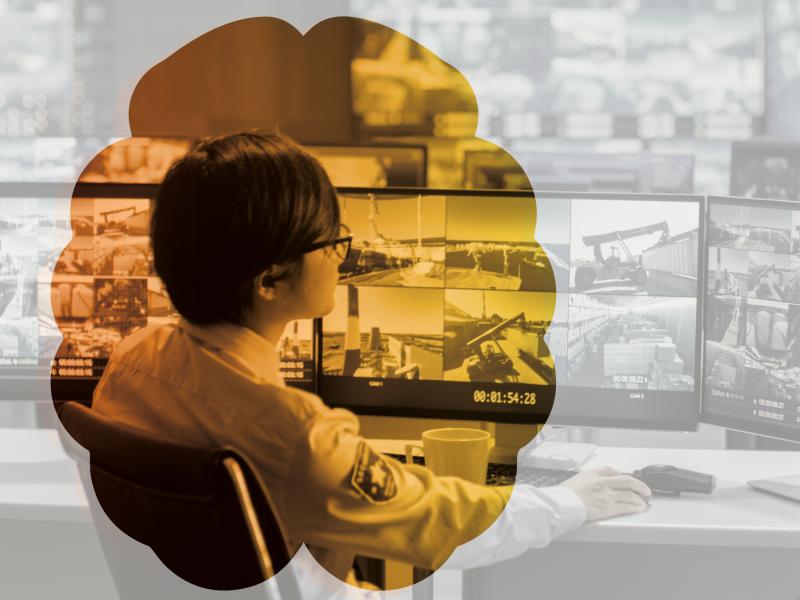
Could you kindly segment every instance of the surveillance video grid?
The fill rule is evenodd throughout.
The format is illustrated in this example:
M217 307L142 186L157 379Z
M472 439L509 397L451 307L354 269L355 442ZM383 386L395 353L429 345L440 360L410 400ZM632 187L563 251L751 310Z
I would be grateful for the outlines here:
M708 268L708 292L705 329L705 411L754 423L787 428L797 434L800 424L800 258L800 209L794 211L791 204L780 206L749 206L737 201L713 198L709 211L710 242Z
M486 194L423 195L411 215L422 215L428 197L446 215L444 231L444 278L439 287L385 285L386 277L377 284L351 276L352 266L341 274L334 312L323 319L322 370L325 393L347 395L341 402L369 405L396 379L461 383L473 386L513 386L593 388L645 397L660 394L695 394L698 248L700 207L698 197L546 197L503 196ZM368 226L355 225L356 240L364 229L382 233L383 205L401 200L378 196L359 201L377 208L360 210L373 218ZM576 269L598 268L594 281L579 288L574 285ZM557 315L553 289L568 289L571 274L573 287ZM336 388L335 378L342 376L369 381L374 387L354 387L344 380ZM633 219L622 231L609 215ZM441 405L455 406L455 389ZM355 215L353 199L347 198L347 215ZM399 392L380 401L409 398ZM370 271L377 274L391 270L383 267ZM616 246L616 253L609 251L609 242ZM618 259L626 246L625 261Z

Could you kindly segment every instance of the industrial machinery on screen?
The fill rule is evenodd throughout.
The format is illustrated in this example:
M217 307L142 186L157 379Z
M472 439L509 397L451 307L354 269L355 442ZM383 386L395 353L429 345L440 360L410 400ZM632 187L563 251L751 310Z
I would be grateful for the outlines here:
M335 311L323 320L322 363L323 374L368 378L535 384L550 385L555 382L554 366L544 339L553 309L553 274L545 251L534 241L535 207L532 195L494 197L481 194L461 195L430 192L423 194L340 194L343 221L353 230L351 257L340 266L340 280Z
M706 362L705 381L709 402L718 404L720 408L748 419L789 424L797 419L800 395L800 210L790 210L797 205L764 202L764 206L752 206L713 198L709 210L709 280L706 317Z

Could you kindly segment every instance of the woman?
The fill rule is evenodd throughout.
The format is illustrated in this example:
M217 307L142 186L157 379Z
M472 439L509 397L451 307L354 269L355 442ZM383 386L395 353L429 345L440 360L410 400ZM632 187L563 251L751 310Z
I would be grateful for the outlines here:
M437 477L423 467L402 464L378 453L359 435L357 417L345 410L328 408L318 396L285 386L280 375L276 342L289 321L325 316L333 309L339 264L346 258L351 238L341 233L336 193L320 164L300 147L282 136L242 133L205 141L171 167L158 192L151 229L156 270L182 318L179 324L145 329L126 339L112 357L94 395L94 409L117 420L175 440L214 446L233 445L251 459L269 490L295 550L305 541L320 564L344 581L357 554L392 559L434 569L443 563L457 546L477 536L496 520L508 502L513 487L482 487L455 478ZM512 539L496 538L491 556L502 559L548 541L588 520L644 509L649 490L641 482L608 469L577 475L557 488L516 487L514 507L504 518ZM459 550L461 561L470 561L469 550Z

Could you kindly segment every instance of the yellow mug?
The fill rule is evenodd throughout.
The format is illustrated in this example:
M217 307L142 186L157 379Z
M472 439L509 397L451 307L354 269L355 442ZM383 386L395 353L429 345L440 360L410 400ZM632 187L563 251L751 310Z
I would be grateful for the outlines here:
M479 484L485 484L489 454L495 443L489 432L477 429L461 428L443 428L425 431L422 435L422 444L406 444L405 451L407 464L413 463L413 449L420 449L425 457L426 465L438 476L455 476Z

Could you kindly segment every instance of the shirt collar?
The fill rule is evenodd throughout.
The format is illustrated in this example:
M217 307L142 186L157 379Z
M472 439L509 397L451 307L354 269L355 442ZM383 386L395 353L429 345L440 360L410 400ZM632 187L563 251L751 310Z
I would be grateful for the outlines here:
M223 323L211 325L197 325L181 318L177 326L208 349L228 359L232 359L249 371L258 379L280 386L285 385L280 373L280 358L275 346L266 339L248 328L230 323Z

